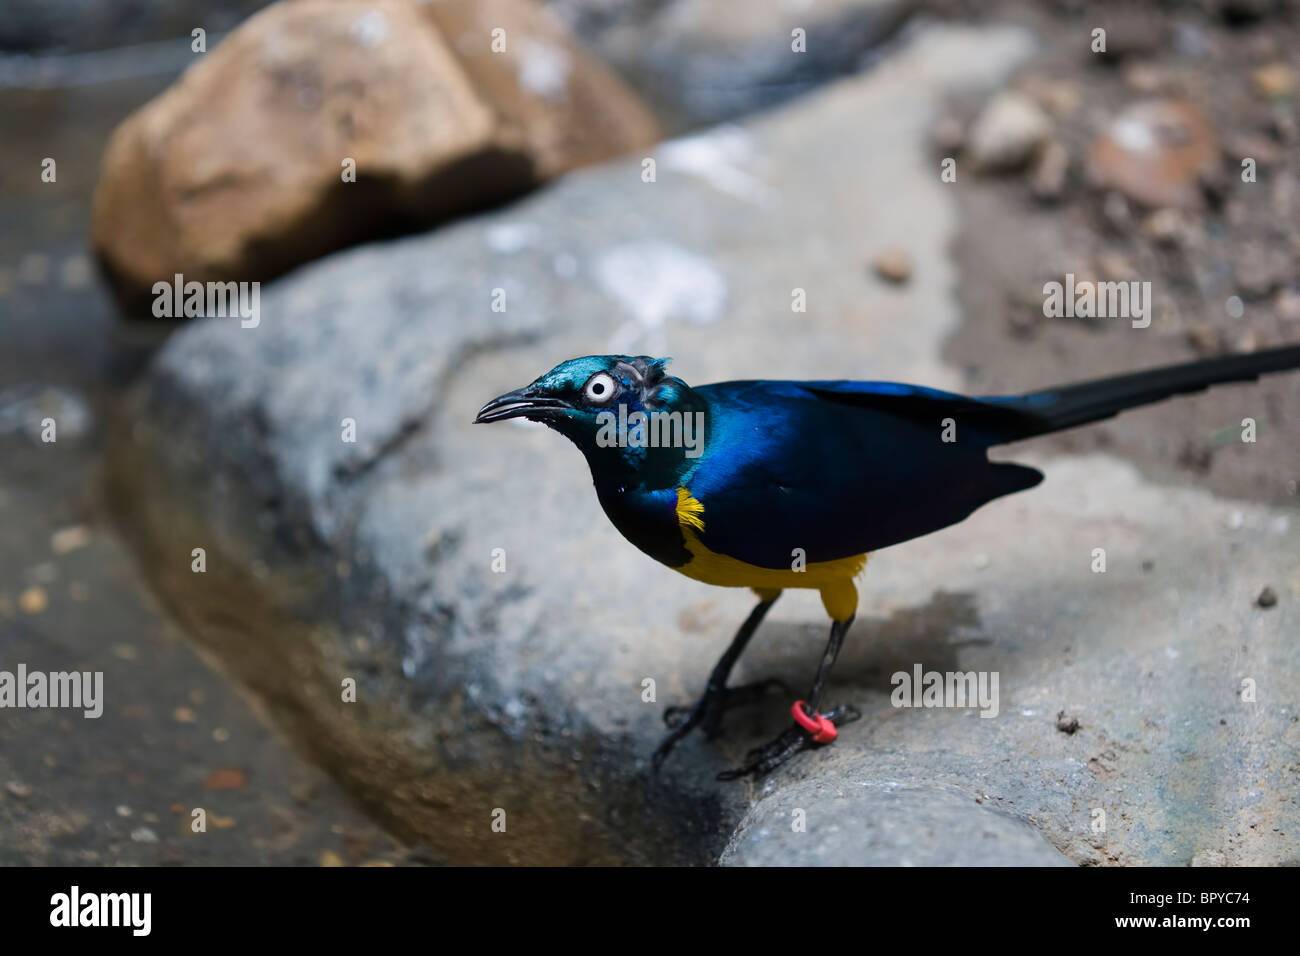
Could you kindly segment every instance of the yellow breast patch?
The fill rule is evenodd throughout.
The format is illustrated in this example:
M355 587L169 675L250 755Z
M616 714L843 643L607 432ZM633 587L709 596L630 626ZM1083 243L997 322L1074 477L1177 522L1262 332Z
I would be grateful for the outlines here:
M757 591L771 593L787 588L818 589L827 611L833 619L842 621L854 616L857 604L857 592L854 580L864 569L868 557L866 553L829 561L807 563L801 570L764 568L711 551L698 537L704 529L704 505L683 486L678 488L677 517L686 548L693 558L675 570L695 580L718 586L751 588Z

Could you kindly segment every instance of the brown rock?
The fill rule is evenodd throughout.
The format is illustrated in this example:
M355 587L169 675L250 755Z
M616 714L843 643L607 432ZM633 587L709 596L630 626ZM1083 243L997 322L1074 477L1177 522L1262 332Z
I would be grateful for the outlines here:
M1041 200L1048 201L1059 199L1064 194L1069 163L1069 155L1065 145L1055 140L1045 146L1035 162L1031 175L1030 184L1033 194Z
M1275 290L1289 283L1293 270L1292 258L1287 251L1269 243L1249 241L1240 246L1233 255L1232 264L1237 287L1247 298L1257 299L1267 296Z
M1201 356L1213 356L1222 354L1225 350L1222 333L1210 325L1201 324L1189 329L1186 334L1189 343Z
M906 251L899 249L892 249L883 252L875 257L872 264L874 271L882 278L894 283L900 284L905 282L910 278L912 270L912 261L910 256Z
M1142 231L1145 236L1160 245L1178 245L1186 239L1189 229L1188 225L1178 210L1172 209L1159 209L1154 212L1143 222Z
M1288 96L1294 91L1295 85L1294 76L1289 67L1279 62L1260 67L1252 72L1252 85L1257 94L1264 98L1271 99Z
M1279 317L1286 321L1300 321L1300 292L1296 292L1289 289L1283 289L1278 292L1274 302L1274 307Z
M1170 100L1154 100L1135 104L1122 111L1091 146L1088 161L1088 178L1099 188L1116 189L1138 203L1151 207L1197 208L1203 202L1200 183L1216 171L1219 159L1219 148L1216 137L1201 112L1188 103Z
M211 772L204 782L204 789L209 791L235 789L243 789L247 783L247 775L243 770L230 768L221 768Z
M172 87L124 121L105 152L92 223L92 243L125 306L138 308L148 302L153 284L181 272L187 280L261 280L350 243L430 224L521 192L558 173L654 142L658 130L646 107L603 66L581 50L545 11L519 0L447 0L426 6L409 0L302 0L273 6L251 18L192 66ZM493 29L504 29L505 52L492 52ZM343 181L347 159L355 161L355 182Z
M1135 63L1125 68L1123 72L1124 83L1135 92L1145 95L1150 95L1160 92L1168 83L1168 77L1165 72L1146 63Z
M1080 723L1077 717L1068 715L1063 711L1058 712L1056 725L1058 730L1068 735L1072 735L1080 729Z
M1014 91L1007 91L993 97L975 120L969 132L967 147L974 169L981 172L1003 172L1017 169L1025 165L1052 135L1053 125L1050 119L1028 95Z
M38 586L33 586L26 589L20 594L18 602L19 609L26 614L33 615L42 613L48 607L48 598L44 589Z

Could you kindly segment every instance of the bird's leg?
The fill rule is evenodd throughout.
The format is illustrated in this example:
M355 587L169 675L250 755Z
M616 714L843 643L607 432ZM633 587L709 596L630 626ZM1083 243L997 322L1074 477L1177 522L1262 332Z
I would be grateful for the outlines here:
M656 772L678 742L697 726L703 725L706 735L712 738L718 731L722 715L728 708L757 699L772 686L785 687L780 681L769 680L730 689L726 685L732 669L768 611L781 592L777 591L760 592L760 600L741 627L711 673L703 696L691 707L670 707L665 712L664 718L671 730L653 754L652 763Z
M819 745L817 734L807 729L799 722L795 722L791 727L769 743L749 752L744 766L717 775L722 780L731 780L752 774L759 775L767 773L801 751ZM846 620L833 620L828 643L803 709L810 721L817 715L830 673L854 617L850 616ZM820 716L836 726L860 719L860 713L850 705L842 705Z

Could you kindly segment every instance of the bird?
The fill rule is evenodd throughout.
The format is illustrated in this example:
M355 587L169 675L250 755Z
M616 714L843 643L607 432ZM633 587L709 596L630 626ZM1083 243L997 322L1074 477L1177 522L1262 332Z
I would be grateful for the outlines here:
M861 713L848 703L820 712L833 666L857 612L859 579L871 553L954 525L994 499L1035 487L1045 476L1035 468L988 458L993 447L1089 424L1167 398L1300 367L1300 344L1223 356L1012 395L972 397L917 385L880 381L742 380L693 387L668 372L669 358L594 354L563 361L528 385L487 401L473 421L478 424L521 418L544 424L572 441L586 458L600 506L618 531L646 555L698 582L754 590L758 600L709 675L703 693L693 705L664 710L668 733L651 756L656 774L677 743L698 727L709 740L720 733L727 710L788 688L780 680L730 687L730 673L773 604L785 589L816 589L831 622L829 638L806 696L791 703L791 725L774 739L749 751L742 765L718 775L725 780L767 774L802 751L827 745Z

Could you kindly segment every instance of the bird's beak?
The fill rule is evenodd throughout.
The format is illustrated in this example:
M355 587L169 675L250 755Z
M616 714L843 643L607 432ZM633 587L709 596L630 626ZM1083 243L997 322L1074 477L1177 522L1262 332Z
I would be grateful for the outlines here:
M543 394L534 386L530 385L502 395L488 402L479 412L473 423L489 423L517 417L539 418L555 415L570 407L568 403L561 399Z

